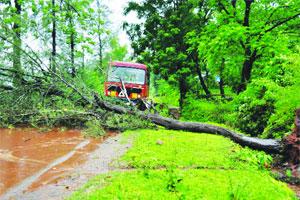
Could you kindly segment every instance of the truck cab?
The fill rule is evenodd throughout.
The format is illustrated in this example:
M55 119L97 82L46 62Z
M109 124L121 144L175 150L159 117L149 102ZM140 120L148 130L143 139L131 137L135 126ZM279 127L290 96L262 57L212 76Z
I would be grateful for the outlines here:
M124 62L120 62L111 62L108 69L107 78L104 85L105 89L105 95L107 96L119 98L128 98L132 100L141 99L146 99L149 95L149 74L146 65L138 63Z

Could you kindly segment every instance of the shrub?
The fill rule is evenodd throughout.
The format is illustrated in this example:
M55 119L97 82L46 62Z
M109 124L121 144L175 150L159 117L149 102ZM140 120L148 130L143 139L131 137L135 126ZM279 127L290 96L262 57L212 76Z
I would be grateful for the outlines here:
M210 122L222 123L226 123L228 119L228 117L232 112L233 111L232 106L230 102L215 101L199 100L195 99L193 96L189 95L185 102L186 102L182 111L182 118L185 120L191 121Z
M266 128L263 134L264 137L269 137L282 138L286 133L291 131L293 125L294 117L294 110L300 107L300 95L299 91L300 85L300 61L299 52L289 56L288 61L290 62L285 63L283 66L285 72L284 87L278 89L277 94L277 100L275 104L275 112L271 115Z
M273 82L269 80L265 79L257 79L252 81L252 83L248 85L247 90L242 93L234 100L235 110L236 111L235 116L235 121L234 126L242 131L251 135L252 136L260 136L263 132L268 123L269 118L274 112L275 107L274 104L276 100L276 96L275 95L278 90L278 86Z
M170 106L174 106L178 107L179 105L179 92L178 88L177 88L166 81L162 79L158 80L155 80L156 81L155 85L153 84L151 85L150 90L151 88L150 95L155 98L154 99L155 102L161 104L165 104ZM155 86L159 84L159 87ZM154 82L154 80L152 81L153 82Z

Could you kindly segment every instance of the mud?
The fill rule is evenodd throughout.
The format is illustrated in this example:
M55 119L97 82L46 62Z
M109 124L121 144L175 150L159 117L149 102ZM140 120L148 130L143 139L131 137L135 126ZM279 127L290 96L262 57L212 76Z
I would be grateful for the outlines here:
M119 136L113 133L109 133L108 136L97 139L84 139L78 130L59 131L59 129L41 133L33 129L0 129L0 199L62 199L86 182L88 179L96 174L104 173L112 169L110 163L116 158L125 152L128 147L127 145L119 143Z
M98 174L106 173L113 170L120 170L111 164L128 150L127 149L132 145L128 144L124 144L120 142L121 134L113 137L106 139L103 143L99 144L95 151L89 154L85 162L80 165L69 170L53 178L50 184L46 184L33 190L27 190L23 192L18 192L9 198L4 198L7 199L37 200L43 199L52 200L59 200L64 199L69 196L75 191L79 188L83 186L88 180Z
M15 185L34 173L46 166L52 161L64 155L71 150L77 145L85 139L80 136L80 132L76 130L60 132L59 129L43 133L33 129L0 129L0 195L4 193L9 188Z

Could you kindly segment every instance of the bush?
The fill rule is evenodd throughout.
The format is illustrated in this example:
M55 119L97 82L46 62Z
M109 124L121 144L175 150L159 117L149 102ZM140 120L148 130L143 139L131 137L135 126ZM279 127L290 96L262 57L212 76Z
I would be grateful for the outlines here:
M169 105L170 106L174 106L179 107L179 95L180 97L179 91L177 87L173 86L169 83L163 79L159 79L161 80L156 80L155 79L156 83L154 83L160 87L157 87L153 84L154 80L150 83L153 83L150 88L151 89L150 94L153 98L156 103Z
M230 102L215 101L199 100L195 99L193 96L189 95L186 100L185 102L186 102L182 111L182 118L185 120L190 121L209 122L224 123L224 124L228 122L228 117L232 112L233 111L232 106Z
M236 113L234 118L236 119L233 125L242 131L251 135L252 136L260 136L263 132L268 123L270 116L274 113L276 98L275 94L278 90L278 86L271 81L266 79L258 79L252 81L252 83L248 85L247 90L240 94L234 101L235 109Z
M271 115L266 128L263 134L264 137L269 137L282 138L285 134L290 132L293 126L294 116L294 110L300 107L300 95L299 91L300 85L300 61L299 52L296 54L292 54L288 59L289 62L283 65L285 73L284 87L278 89L277 94L277 99L275 105L275 112Z

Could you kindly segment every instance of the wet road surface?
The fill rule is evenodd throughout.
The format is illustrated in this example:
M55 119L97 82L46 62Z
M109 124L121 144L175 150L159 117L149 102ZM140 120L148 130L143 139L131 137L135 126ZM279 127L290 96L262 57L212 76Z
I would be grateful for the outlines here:
M2 197L9 196L21 190L33 190L43 185L51 183L61 176L61 174L72 169L82 163L90 152L94 150L103 139L86 139L81 135L79 130L73 130L61 131L57 129L51 131L43 132L33 129L0 129L0 199Z

